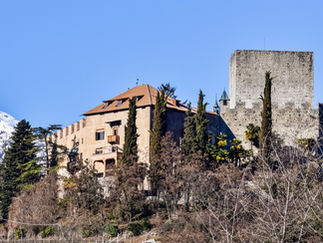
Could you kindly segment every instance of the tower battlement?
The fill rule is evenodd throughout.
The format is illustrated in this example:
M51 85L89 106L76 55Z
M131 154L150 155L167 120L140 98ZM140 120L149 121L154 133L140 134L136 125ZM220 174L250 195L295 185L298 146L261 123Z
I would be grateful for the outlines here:
M50 137L52 141L55 141L56 139L61 140L59 139L64 139L65 137L69 137L70 135L74 135L73 136L79 131L86 126L86 120L82 118L81 120L76 122L73 124L67 125L69 126L64 127L51 135Z
M263 94L263 90L265 81L265 72L270 71L273 78L272 85L272 104L275 104L279 107L284 107L289 104L295 104L296 107L301 107L304 103L313 109L313 52L278 51L236 50L232 55L230 62L230 83L229 88L230 108L235 108L237 103L245 103L247 108L252 106L256 103L261 103L259 97Z
M259 126L261 121L262 101L260 97L264 95L263 94L265 83L265 73L270 70L272 79L272 91L271 95L273 122L273 130L284 138L287 145L295 145L297 138L305 137L317 139L319 133L318 110L314 110L313 93L314 82L313 77L313 52L277 51L237 50L231 56L229 68L229 95L227 104L220 103L221 109L221 116L236 137L243 141L245 145L249 144L245 140L244 132L249 122Z

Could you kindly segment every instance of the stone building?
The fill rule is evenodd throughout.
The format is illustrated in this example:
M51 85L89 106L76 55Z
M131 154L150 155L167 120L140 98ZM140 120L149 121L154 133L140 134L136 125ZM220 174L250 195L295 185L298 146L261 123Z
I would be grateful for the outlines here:
M244 133L248 124L252 123L260 126L261 118L262 102L260 98L263 94L265 83L265 72L270 71L273 78L272 85L272 112L273 130L283 138L286 145L295 145L298 138L312 138L317 139L319 135L319 114L318 109L314 109L313 98L313 52L271 51L243 50L236 50L233 54L230 60L229 81L229 97L224 90L220 100L221 117L230 129L233 135L243 141L245 146L250 146L245 139Z
M270 51L236 50L230 60L229 95L224 91L220 99L220 116L217 103L214 107L214 112L207 111L208 127L208 133L214 142L216 136L221 132L227 134L230 141L235 137L243 141L243 145L247 148L251 145L245 139L245 131L248 124L260 125L261 119L262 102L260 98L263 93L265 82L265 72L270 71L273 78L272 87L272 108L273 130L283 138L286 145L295 145L298 138L317 138L323 134L318 132L323 125L323 105L318 109L313 109L313 52ZM95 165L99 176L107 178L113 175L113 168L121 154L124 141L125 126L128 118L129 99L133 97L137 99L136 107L137 111L136 125L139 136L137 140L139 161L145 163L149 163L150 145L150 131L152 127L154 106L158 90L148 85L140 85L128 90L114 98L104 101L99 105L84 114L85 118L57 132L52 139L57 136L57 143L72 149L74 137L79 144L79 154L82 160L86 159ZM188 108L178 100L169 97L167 101L167 129L173 132L175 139L179 145L183 133L185 114ZM66 157L63 166L68 161Z
M150 131L152 127L154 107L158 90L148 85L140 85L128 90L121 94L111 99L104 101L99 105L84 114L85 118L57 132L52 138L57 137L57 144L63 145L70 149L72 149L74 137L79 144L78 147L80 156L83 161L87 159L94 164L99 176L106 177L113 175L113 168L121 154L124 141L125 131L128 115L129 99L133 97L137 99L136 107L137 115L136 120L137 132L139 136L137 140L139 162L149 163L149 157ZM183 135L184 119L186 115L187 107L178 100L169 97L167 101L167 130L172 131L175 139L180 144L180 139ZM207 119L209 120L208 129L209 135L215 137L220 131L220 116L215 112L207 111ZM62 165L67 165L67 157Z

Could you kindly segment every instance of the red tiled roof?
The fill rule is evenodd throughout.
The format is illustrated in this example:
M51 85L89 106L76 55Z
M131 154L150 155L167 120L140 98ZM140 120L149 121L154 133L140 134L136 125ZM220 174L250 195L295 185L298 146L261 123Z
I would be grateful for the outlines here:
M138 107L142 107L154 105L156 100L158 90L149 85L145 84L144 85L136 86L120 94L109 100L105 101L101 104L85 113L84 114L85 116L90 115L109 112L128 109L129 107L129 99L133 97L137 97L138 99L136 106ZM188 108L175 99L169 97L167 101L167 108L179 110L185 112Z

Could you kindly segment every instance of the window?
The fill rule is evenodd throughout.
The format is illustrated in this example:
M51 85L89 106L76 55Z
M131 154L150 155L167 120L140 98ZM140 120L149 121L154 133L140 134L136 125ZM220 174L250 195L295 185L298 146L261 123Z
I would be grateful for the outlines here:
M99 178L103 177L104 175L104 173L102 172L100 173L96 173L95 176Z
M104 140L104 131L97 131L95 136L96 140Z
M95 153L96 154L103 154L103 149L101 146L100 148L96 148Z
M105 122L110 125L111 128L115 126L120 126L121 124L121 120L114 120L116 121L111 121Z
M134 103L138 104L136 103L144 96L139 96L137 97L136 98L136 102Z
M121 106L122 102L122 100L118 100L116 106L117 107Z
M117 128L113 128L113 135L116 135L114 136L118 135L118 131Z
M103 108L101 109L105 109L108 108L109 103L107 102L105 102Z

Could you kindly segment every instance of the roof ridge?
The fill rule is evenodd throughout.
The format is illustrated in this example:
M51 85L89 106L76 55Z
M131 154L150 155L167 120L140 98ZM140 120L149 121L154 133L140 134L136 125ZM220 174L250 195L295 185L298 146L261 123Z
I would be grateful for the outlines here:
M146 85L149 96L150 102L152 105L152 99L150 89L150 87L147 83Z

